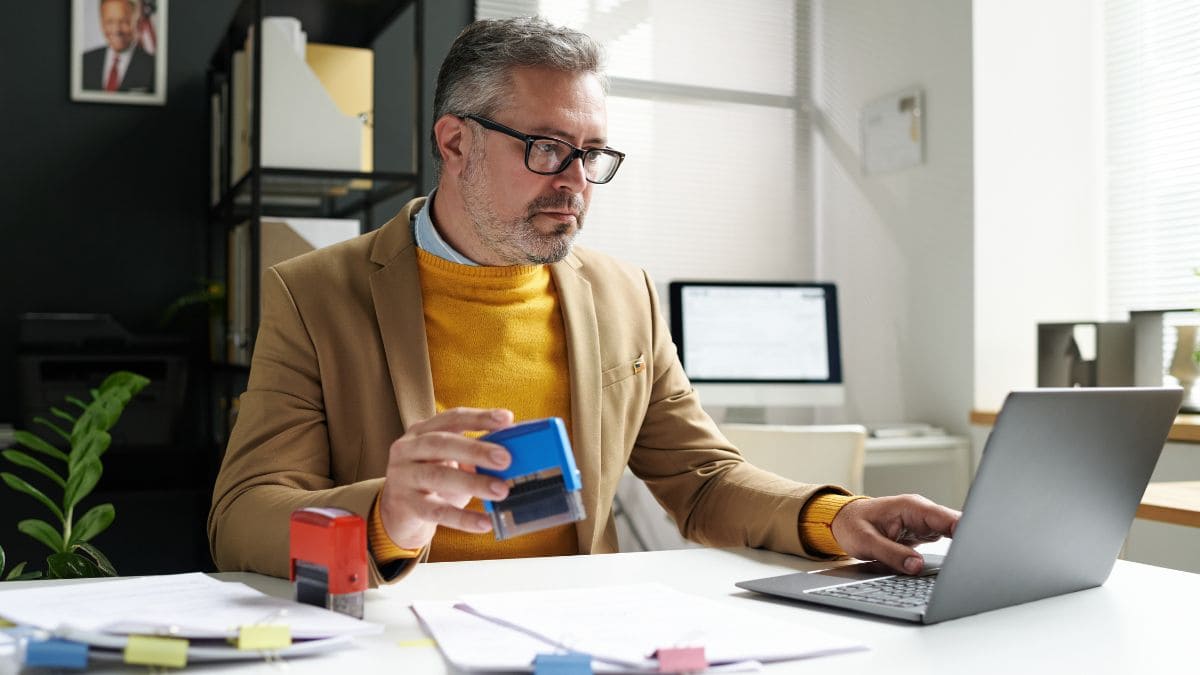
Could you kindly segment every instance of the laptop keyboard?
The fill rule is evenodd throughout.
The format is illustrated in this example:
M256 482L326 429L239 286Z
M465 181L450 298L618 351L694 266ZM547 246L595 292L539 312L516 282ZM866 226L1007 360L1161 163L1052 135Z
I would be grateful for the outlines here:
M809 591L815 595L852 599L887 606L903 608L921 607L927 604L933 589L936 576L923 576L919 577L897 576L829 588Z

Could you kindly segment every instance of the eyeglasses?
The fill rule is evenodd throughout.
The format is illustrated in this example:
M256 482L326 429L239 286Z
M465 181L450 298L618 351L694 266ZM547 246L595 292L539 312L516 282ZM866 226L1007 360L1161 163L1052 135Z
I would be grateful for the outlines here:
M553 175L563 172L576 158L582 158L586 180L591 183L602 184L611 181L625 157L624 153L608 148L580 148L556 138L544 136L528 135L478 115L468 114L460 117L474 121L486 129L496 131L525 142L525 166L532 172L543 175Z

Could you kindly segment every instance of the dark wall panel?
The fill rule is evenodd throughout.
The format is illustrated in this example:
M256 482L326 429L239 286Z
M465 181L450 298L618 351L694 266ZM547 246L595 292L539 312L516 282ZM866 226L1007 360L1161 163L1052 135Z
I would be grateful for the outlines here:
M70 101L70 2L62 1L13 3L6 20L0 50L0 212L0 422L18 423L17 318L23 312L107 312L136 334L157 334L163 309L174 299L194 289L206 273L205 242L209 165L207 66L239 1L235 0L173 0L168 4L168 96L164 106L119 105ZM202 533L207 484L176 486L169 477L195 468L204 475L203 460L173 447L134 455L116 448L100 491L116 489L112 498L121 510L113 529L96 542L134 551L138 541L161 548L151 556L127 556L128 550L113 553L125 573L168 571L191 559L206 560ZM426 2L426 82L430 84L450 39L472 18L470 0ZM380 85L377 104L383 113L409 107L376 146L380 158L411 157L411 137L404 128L413 119L405 81ZM15 560L37 559L44 554L26 545L14 526L18 518L39 515L32 501L0 485L0 542ZM203 373L195 373L178 445L205 448ZM194 311L169 329L186 340L199 359L208 338L203 313ZM151 476L163 475L162 491L126 490L119 476L124 462ZM404 59L411 55L411 10L389 30L408 30L408 44L377 54L380 59ZM377 207L375 222L384 222L398 205ZM425 97L426 108L432 101L431 87ZM178 499L168 498L178 486Z

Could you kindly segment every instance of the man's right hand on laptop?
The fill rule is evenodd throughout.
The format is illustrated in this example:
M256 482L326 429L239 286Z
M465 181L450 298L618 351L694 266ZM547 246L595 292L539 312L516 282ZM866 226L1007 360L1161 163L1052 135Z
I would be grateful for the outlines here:
M961 513L935 503L919 495L901 495L897 496L855 500L845 505L831 523L832 533L838 544L850 556L865 560L878 560L893 569L908 575L920 574L924 565L923 558L913 547L919 544L936 541L943 536L952 537Z

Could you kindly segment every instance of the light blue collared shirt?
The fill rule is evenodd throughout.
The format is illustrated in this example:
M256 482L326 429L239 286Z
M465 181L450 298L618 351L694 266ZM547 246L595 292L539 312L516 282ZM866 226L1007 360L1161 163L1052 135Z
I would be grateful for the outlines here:
M445 260L459 264L473 266L479 266L479 264L471 260L456 250L444 240L433 223L431 216L432 205L436 194L436 188L429 194L426 202L413 218L414 238L418 247Z

